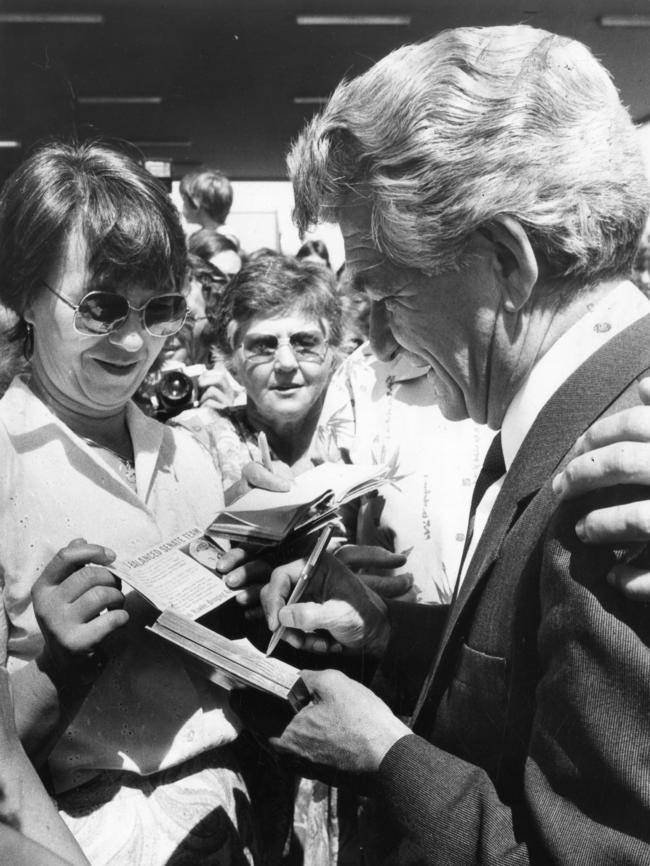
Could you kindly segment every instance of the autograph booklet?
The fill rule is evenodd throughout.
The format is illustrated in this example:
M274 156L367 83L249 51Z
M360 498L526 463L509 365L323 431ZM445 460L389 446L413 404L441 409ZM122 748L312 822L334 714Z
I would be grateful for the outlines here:
M159 610L170 608L194 620L231 599L235 593L227 587L217 569L217 562L224 550L217 542L205 536L204 531L197 527L192 527L186 531L129 559L117 559L109 568L118 577L143 596Z
M346 503L373 491L394 478L394 469L385 465L359 465L339 463L323 463L295 478L294 483L288 492L276 492L254 488L219 513L207 529L207 533L216 538L225 537L235 542L260 545L277 544L297 535L303 535L321 527L336 517L337 510Z
M189 666L220 686L229 689L239 686L248 686L283 699L296 711L310 699L297 669L274 658L268 658L247 640L231 640L194 621L232 598L236 593L227 587L217 569L218 558L224 551L198 527L194 527L130 559L117 559L109 569L162 612L148 630L182 650Z

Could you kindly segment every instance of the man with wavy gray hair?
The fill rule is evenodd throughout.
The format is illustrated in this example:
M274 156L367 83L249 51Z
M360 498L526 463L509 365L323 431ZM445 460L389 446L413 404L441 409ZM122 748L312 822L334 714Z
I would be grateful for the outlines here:
M333 557L326 558L312 585L310 602L286 604L302 563L278 567L262 597L270 628L285 625L289 642L306 649L363 651L378 658L380 675L395 685L393 711L370 690L335 671L302 672L313 699L275 740L279 748L358 777L371 790L386 833L376 858L403 864L597 864L650 862L650 618L603 579L614 563L630 559L634 549L586 547L573 530L586 504L557 503L550 479L569 460L574 442L598 418L637 401L636 379L650 367L650 303L627 279L647 216L649 195L634 127L606 71L583 45L548 32L522 27L456 29L394 52L358 78L341 84L322 113L311 122L289 156L300 227L322 219L338 221L344 234L347 266L371 302L371 340L381 358L402 350L429 364L440 408L451 419L472 418L499 431L475 489L469 541L451 609L443 625L437 607L382 602ZM409 705L411 726L401 721Z

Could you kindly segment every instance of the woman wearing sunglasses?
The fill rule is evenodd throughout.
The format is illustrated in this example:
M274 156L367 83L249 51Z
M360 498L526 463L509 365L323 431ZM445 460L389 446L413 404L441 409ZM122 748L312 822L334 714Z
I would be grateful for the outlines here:
M169 336L180 329L185 319L186 244L173 206L158 182L129 157L97 144L75 146L53 143L38 149L9 179L0 198L0 301L18 316L14 336L23 340L30 362L28 374L15 379L0 402L0 590L0 657L12 675L17 728L30 757L39 765L49 752L47 771L60 811L92 864L164 864L173 856L193 862L254 863L255 851L248 794L231 747L240 730L223 691L189 674L181 662L144 631L156 613L103 568L114 557L137 553L192 525L206 526L223 503L221 478L208 453L184 430L167 428L144 416L130 400ZM253 563L232 571L232 577L250 579L261 566Z

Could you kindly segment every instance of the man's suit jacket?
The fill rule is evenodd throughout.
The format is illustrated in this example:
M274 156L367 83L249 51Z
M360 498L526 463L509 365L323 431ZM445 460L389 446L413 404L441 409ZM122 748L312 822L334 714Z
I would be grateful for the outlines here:
M615 562L631 558L639 549L616 550L580 544L573 527L585 508L585 500L556 507L550 484L554 473L568 460L573 443L599 416L637 402L636 380L650 365L650 316L646 316L609 342L570 377L544 407L511 466L445 626L435 662L414 722L414 734L401 739L389 752L376 775L374 792L396 849L384 852L388 862L455 865L466 864L650 864L650 606L631 602L606 583L605 576ZM392 605L394 639L388 655L392 676L404 685L412 674L421 675L422 637L436 613L424 606ZM412 648L415 633L421 646Z

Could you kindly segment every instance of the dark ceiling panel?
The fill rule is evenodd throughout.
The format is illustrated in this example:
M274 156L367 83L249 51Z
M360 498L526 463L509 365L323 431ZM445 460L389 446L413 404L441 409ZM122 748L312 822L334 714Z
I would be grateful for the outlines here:
M144 145L146 155L173 158L180 173L189 165L207 162L218 164L235 179L284 177L284 152L314 108L294 105L293 96L326 96L343 76L357 74L392 49L450 26L526 22L585 40L610 68L625 100L637 118L650 115L650 30L603 30L595 20L601 14L649 14L648 0L495 0L489 4L479 0L272 0L25 0L0 0L0 12L100 13L105 17L103 25L0 25L0 138L16 138L26 146L46 135L105 135L149 142L169 141L177 144ZM297 13L409 13L413 18L409 27L297 27ZM161 105L80 105L78 96L161 96ZM5 174L19 155L0 150L0 174Z

